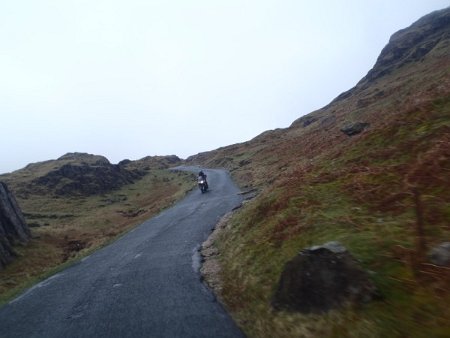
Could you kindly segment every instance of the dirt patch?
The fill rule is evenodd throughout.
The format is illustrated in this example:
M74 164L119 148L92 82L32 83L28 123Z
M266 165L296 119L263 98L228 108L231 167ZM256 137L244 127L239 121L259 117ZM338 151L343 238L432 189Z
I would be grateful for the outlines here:
M216 246L215 247L215 242L220 235L226 228L234 212L229 212L222 217L216 225L215 229L208 238L202 245L200 252L202 257L202 266L200 270L203 279L206 283L213 291L220 300L223 284L221 278L220 253Z
M62 258L62 262L66 262L69 258L74 257L75 254L88 246L87 242L83 240L73 240L65 239L65 241L63 244L63 250L64 250Z

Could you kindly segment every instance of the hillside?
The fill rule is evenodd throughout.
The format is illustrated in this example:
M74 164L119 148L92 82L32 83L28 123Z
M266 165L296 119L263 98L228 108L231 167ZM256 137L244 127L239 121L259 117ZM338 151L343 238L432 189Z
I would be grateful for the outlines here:
M31 230L31 239L28 244L15 246L16 259L0 272L0 302L4 301L23 288L56 269L62 264L77 259L110 242L128 230L169 206L184 195L192 186L192 179L188 174L166 170L167 168L180 164L181 160L175 156L164 156L146 157L136 161L124 160L116 165L112 164L103 156L80 153L68 153L55 160L33 163L20 170L0 176L0 181L5 182L14 194Z
M236 212L215 244L220 251L222 288L221 297L237 321L249 336L318 337L437 337L450 335L449 289L450 281L449 267L434 264L427 256L431 248L450 240L450 8L428 14L409 27L394 34L367 75L350 90L340 95L328 105L294 121L289 128L268 131L249 141L189 157L187 163L228 168L242 187L258 189L259 195ZM304 248L336 240L344 244L371 274L372 279L381 294L381 300L357 307L349 306L322 314L302 314L273 310L271 303L283 266Z
M68 153L55 160L50 160L42 162L29 164L25 168L18 170L11 174L0 175L0 179L12 183L17 194L23 197L29 194L34 194L60 196L87 196L111 192L127 184L131 184L145 176L150 169L162 169L182 162L177 156L147 157L137 161L124 160L116 165L110 163L106 157L83 153Z
M343 93L325 107L302 117L292 123L289 128L267 131L250 141L195 155L188 158L186 162L225 167L232 171L243 186L249 185L262 186L274 179L274 173L284 174L291 168L298 167L301 161L305 164L329 150L344 149L358 141L368 133L392 127L396 127L396 123L404 123L404 117L408 120L415 111L429 108L436 99L447 99L450 91L448 71L449 18L448 9L429 14L408 28L398 32L392 36L389 43L382 51L375 65L355 87ZM350 137L340 130L366 122L366 133L357 137Z

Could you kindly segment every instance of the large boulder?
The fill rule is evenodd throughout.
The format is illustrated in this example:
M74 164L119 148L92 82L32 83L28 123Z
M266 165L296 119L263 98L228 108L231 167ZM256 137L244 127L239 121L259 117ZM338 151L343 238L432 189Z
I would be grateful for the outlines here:
M368 274L362 269L358 263L342 245L337 242L330 242L320 246L316 246L302 250L297 256L287 263L281 275L278 287L272 301L273 307L278 310L298 311L304 313L321 313L340 306L349 302L356 303L367 302L373 299L377 294L375 286L370 280Z
M429 258L430 262L436 265L441 266L450 266L450 242L444 242L435 247L430 250L429 254Z
M9 190L5 183L0 182L0 270L4 268L5 265L12 261L15 256L15 253L13 249L13 245L19 243L23 244L27 243L30 238L30 232L22 213L13 194Z
M370 124L369 123L361 122L355 122L357 123L353 123L345 125L344 127L340 129L341 131L342 132L348 136L353 136L358 134L365 130L365 129L369 127Z

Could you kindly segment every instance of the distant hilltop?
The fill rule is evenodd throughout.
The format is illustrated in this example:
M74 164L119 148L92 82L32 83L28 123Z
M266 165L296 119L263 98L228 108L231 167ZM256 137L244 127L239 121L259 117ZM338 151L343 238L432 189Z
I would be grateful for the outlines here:
M166 156L148 156L136 161L125 160L113 165L105 156L76 152L71 152L64 155L55 160L51 160L29 164L24 168L9 174L0 175L0 179L10 183L18 195L25 196L29 193L60 195L80 195L85 196L105 193L119 188L126 184L130 184L141 178L151 169L161 169L181 163L181 159L174 155Z
M110 164L109 160L105 157L100 155L95 155L86 153L78 152L69 152L62 156L57 159L58 160L69 160L83 162L88 163L109 164Z

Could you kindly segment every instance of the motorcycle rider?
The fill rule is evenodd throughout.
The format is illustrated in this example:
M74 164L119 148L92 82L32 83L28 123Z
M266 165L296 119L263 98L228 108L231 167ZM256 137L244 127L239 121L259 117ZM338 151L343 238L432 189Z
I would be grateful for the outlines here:
M204 180L206 188L207 190L208 188L208 184L206 179L207 175L201 170L198 175L199 180L200 178Z

